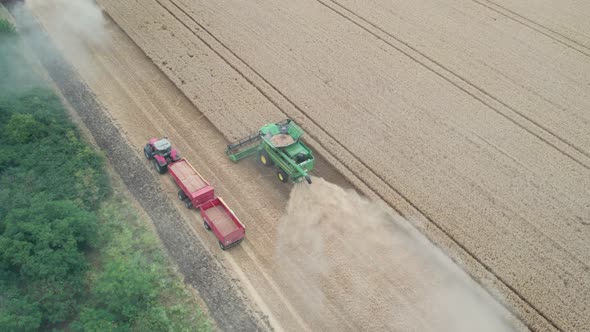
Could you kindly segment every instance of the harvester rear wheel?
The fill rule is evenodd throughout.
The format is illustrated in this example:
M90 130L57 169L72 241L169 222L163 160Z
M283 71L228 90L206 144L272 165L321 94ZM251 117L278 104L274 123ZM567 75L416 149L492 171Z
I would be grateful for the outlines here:
M259 160L262 165L269 167L273 165L273 161L272 160L266 151L262 150L259 155Z
M185 193L181 190L179 190L178 193L178 198L182 201L184 201L187 197Z
M279 169L279 171L277 173L277 178L283 183L287 183L289 179L287 174L286 173L286 172L281 169Z

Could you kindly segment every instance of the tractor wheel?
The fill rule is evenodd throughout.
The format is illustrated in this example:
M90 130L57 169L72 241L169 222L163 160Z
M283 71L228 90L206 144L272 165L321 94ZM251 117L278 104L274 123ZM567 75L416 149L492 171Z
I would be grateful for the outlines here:
M283 183L287 183L289 179L288 174L287 176L286 172L281 169L279 169L279 171L277 173L277 178Z
M207 222L204 220L203 219L204 226L206 230L211 231L211 229Z
M155 169L157 170L159 174L164 174L166 172L167 168L167 166L160 166L156 159L153 160Z
M182 201L184 201L187 197L185 193L181 190L179 190L178 193L178 198Z
M152 150L148 143L144 148L144 154L147 160L151 160L153 157Z
M273 165L273 162L269 155L266 151L262 150L259 155L259 160L261 164L267 167L269 167Z
M184 200L185 207L189 209L190 209L194 206L193 205L190 199L188 199L188 198Z

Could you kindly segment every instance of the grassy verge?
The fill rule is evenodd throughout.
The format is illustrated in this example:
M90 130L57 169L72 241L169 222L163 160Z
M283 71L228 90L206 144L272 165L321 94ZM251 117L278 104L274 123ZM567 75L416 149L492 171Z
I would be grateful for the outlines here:
M179 277L167 262L167 258L154 234L138 216L134 207L116 189L114 195L104 203L98 211L99 230L98 243L99 249L97 255L92 257L92 268L87 275L89 287L88 296L80 311L79 319L72 325L75 329L101 331L119 329L145 331L209 331L208 321L202 315L190 293L185 288Z
M69 118L60 100L36 74L24 55L17 35L10 22L0 19L0 139L0 331L60 330L89 331L193 331L211 330L207 320L201 313L192 297L170 265L163 250L152 231L142 222L134 208L118 190L114 190L104 166L105 158L82 139L80 133Z

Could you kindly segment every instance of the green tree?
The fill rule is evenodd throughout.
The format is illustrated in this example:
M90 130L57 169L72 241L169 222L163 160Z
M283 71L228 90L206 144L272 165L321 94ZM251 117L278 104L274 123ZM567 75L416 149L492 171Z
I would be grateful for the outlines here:
M98 153L84 140L70 119L60 99L39 76L23 52L21 43L11 24L0 19L0 176L0 331L70 330L77 331L162 331L208 330L208 324L180 280L172 276L163 252L153 235L137 217L131 206L120 197L107 199L111 192L108 174L104 168L104 155Z
M13 114L12 116L4 128L4 133L9 143L16 144L21 144L28 143L46 136L46 132L45 127L30 114Z
M15 34L16 30L13 24L5 19L1 18L0 19L0 35L3 34Z
M117 320L121 322L131 322L145 309L153 306L158 297L157 280L156 275L148 270L149 266L139 257L119 256L111 258L103 267L103 271L98 277L94 286L93 290L98 307L103 308L109 312L116 316Z
M73 331L99 332L106 331L115 331L119 330L122 331L128 329L127 325L121 326L116 323L116 317L112 314L105 310L101 309L90 308L86 308L81 311L79 319L70 326Z
M42 312L37 303L29 296L20 293L18 289L3 284L0 288L0 316L0 331L31 331L36 330L40 327L42 320Z
M87 269L87 261L82 250L89 247L96 232L96 216L86 211L82 210L70 201L47 201L44 194L31 199L31 207L12 209L2 222L3 231L0 237L0 266L18 276L18 283L26 287L27 291L38 303L46 320L51 323L63 321L75 313L78 297L84 288L84 274Z

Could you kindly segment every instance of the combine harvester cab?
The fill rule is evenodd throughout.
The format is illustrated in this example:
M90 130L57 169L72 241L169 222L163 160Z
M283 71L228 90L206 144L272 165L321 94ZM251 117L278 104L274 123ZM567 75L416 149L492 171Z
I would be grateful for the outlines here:
M215 190L193 166L184 158L177 157L175 160L166 160L166 168L176 184L179 188L178 197L184 204L188 208L198 208L206 229L210 230L214 233L218 240L219 246L224 250L239 244L245 236L245 227L240 221L235 214L225 203L220 197L215 197ZM144 149L147 160L153 159L157 165L156 159L148 152L152 146L168 151L170 155L172 150L167 139L164 145L157 140L151 139ZM157 167L158 172L162 174ZM179 155L175 152L175 156Z
M304 133L303 130L290 119L287 119L280 122L263 126L258 132L227 146L226 153L232 161L236 162L252 155L257 154L259 162L268 167L277 166L277 177L281 182L285 183L290 180L294 182L299 182L304 179L311 184L311 178L308 173L313 169L315 161L312 151L300 140Z

